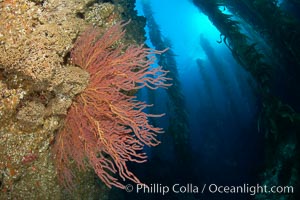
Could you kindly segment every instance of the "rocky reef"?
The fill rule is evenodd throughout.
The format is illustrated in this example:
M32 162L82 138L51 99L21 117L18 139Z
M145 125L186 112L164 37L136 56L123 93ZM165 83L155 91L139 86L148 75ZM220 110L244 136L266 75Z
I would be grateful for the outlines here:
M92 25L106 29L121 20L132 18L132 23L135 27L135 31L128 34L129 42L142 43L144 39L143 28L146 22L143 18L135 16L134 1L131 1L130 9L123 7L125 1L112 2L108 3L92 0L0 0L0 199L75 199L71 196L57 183L55 168L52 161L51 148L56 133L63 125L64 119L75 95L84 90L89 80L89 75L85 71L78 67L70 64L70 52L74 42L83 30ZM105 199L106 187L97 186L93 173L81 175L78 181L78 190L74 192L75 198L88 199L96 195Z

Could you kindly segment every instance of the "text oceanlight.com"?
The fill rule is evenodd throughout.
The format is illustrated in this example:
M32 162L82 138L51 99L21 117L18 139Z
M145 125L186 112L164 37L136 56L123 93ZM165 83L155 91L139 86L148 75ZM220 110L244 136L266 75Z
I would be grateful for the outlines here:
M171 185L165 185L156 183L154 184L138 184L135 186L128 184L125 189L128 192L135 192L138 194L158 194L165 195L169 193L176 193L180 194L184 193L199 194L207 193L216 194L244 194L255 195L259 193L266 193L289 194L293 194L294 190L293 186L272 186L262 185L258 184L254 185L245 184L237 186L227 186L223 185L211 184L196 185L191 183L185 184L178 184L178 183Z

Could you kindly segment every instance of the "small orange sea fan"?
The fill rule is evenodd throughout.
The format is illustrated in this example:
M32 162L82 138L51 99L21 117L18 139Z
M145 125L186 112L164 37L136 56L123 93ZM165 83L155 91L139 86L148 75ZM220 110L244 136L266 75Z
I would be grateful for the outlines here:
M91 28L81 35L76 42L71 54L72 62L89 72L90 76L89 86L80 94L76 98L69 110L65 121L65 125L56 136L56 141L53 148L53 152L60 181L68 188L72 187L73 183L72 179L73 174L70 168L70 162L74 161L79 169L85 170L88 166L92 167L101 180L109 187L114 186L124 189L124 186L117 177L119 176L123 181L130 180L136 183L140 183L139 179L131 172L128 169L126 164L128 161L140 163L145 162L147 157L143 150L144 145L155 146L160 143L156 138L157 133L161 133L162 129L153 126L149 124L148 117L159 117L163 115L154 115L148 114L143 111L148 105L139 101L133 96L127 95L125 91L132 91L146 86L152 89L160 87L166 88L170 85L165 82L169 79L165 77L167 73L162 67L150 68L155 59L154 54L163 53L139 46L126 46L120 42L116 43L124 36L124 24L118 23L109 29L99 37L100 33L96 28Z

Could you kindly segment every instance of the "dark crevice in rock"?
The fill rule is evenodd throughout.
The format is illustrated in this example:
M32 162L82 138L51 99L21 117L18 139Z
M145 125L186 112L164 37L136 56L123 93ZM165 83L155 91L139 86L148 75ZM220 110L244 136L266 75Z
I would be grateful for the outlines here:
M71 53L69 51L68 54L67 52L63 58L63 63L61 64L65 65L69 64L70 58Z
M42 6L44 4L45 0L29 0L33 2L37 5Z
M76 15L77 18L84 19L85 18L85 14L82 12L77 12Z

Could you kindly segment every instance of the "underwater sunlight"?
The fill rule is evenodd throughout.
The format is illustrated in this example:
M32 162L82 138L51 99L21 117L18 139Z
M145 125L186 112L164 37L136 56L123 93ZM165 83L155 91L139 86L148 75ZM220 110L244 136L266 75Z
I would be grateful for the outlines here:
M300 31L300 0L74 0L0 0L0 200L13 199L31 200L40 199L70 200L77 199L125 200L267 200L300 200L300 194Z
M152 174L150 181L148 173L140 172L146 183L160 183L169 185L177 182L183 184L192 182L194 184L209 183L237 185L244 183L254 184L257 179L256 174L262 164L263 156L262 148L263 138L255 128L255 118L258 113L257 101L254 94L255 82L249 73L244 70L235 60L230 51L224 43L220 43L220 33L212 23L191 1L157 0L150 1L136 0L136 8L139 14L155 21L161 40L169 44L176 63L178 85L168 88L177 87L175 93L181 93L184 100L184 105L173 103L182 112L186 113L186 125L187 129L184 136L179 136L178 129L173 129L169 126L185 122L180 121L180 116L171 122L162 124L160 119L160 125L167 131L161 137L162 144L156 150L150 149L151 153L150 161L146 164L169 172L160 172L156 175ZM155 109L155 113L166 112L166 118L170 120L170 116L175 114L168 110L168 101L178 102L172 94L157 91L155 95L155 105L161 105ZM147 46L156 47L149 35L149 30L154 28L153 22L148 21L148 25L145 29L147 33ZM188 150L184 150L183 144L178 145L177 138L187 138ZM149 100L147 96L140 94L140 98ZM179 149L169 149L172 143ZM221 197L216 194L213 198L219 199ZM167 171L171 163L172 169ZM188 151L188 157L184 154ZM149 15L149 8L152 12Z

